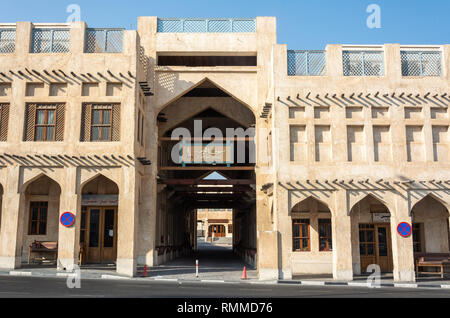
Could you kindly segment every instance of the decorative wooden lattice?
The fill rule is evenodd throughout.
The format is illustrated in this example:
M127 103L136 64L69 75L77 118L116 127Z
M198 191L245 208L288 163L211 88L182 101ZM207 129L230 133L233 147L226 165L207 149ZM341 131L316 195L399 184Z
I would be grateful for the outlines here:
M441 76L442 72L442 56L441 52L435 52L413 51L401 51L402 75L405 76Z
M89 142L91 138L90 136L91 126L91 121L92 105L90 104L83 104L82 107L81 129L81 131L80 142Z
M70 51L70 30L66 29L34 29L32 39L32 53L66 53Z
M322 76L326 75L326 51L299 51L289 50L287 54L288 58L288 76Z
M211 19L158 19L158 32L163 33L252 33L256 32L256 19L227 19L213 18Z
M383 52L379 51L343 51L343 64L344 76L384 76L384 59Z
M25 125L24 130L24 141L34 141L35 128L36 110L36 104L27 104L26 107Z
M121 53L123 50L123 46L124 30L120 29L86 29L86 42L85 53Z
M14 53L15 49L16 30L12 29L0 29L0 53Z
M1 115L0 122L0 141L2 142L6 142L7 140L8 131L9 113L9 104L0 104L0 117Z
M120 106L119 104L115 104L111 106L112 108L112 141L120 141Z
M57 104L56 107L56 118L55 137L55 141L63 141L64 139L65 116L65 105L63 104Z

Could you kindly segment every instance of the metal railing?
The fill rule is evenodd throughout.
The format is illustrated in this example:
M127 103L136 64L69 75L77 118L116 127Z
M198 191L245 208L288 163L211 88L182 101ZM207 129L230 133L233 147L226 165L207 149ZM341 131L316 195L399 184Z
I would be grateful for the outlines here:
M37 29L33 29L32 36L32 44L31 53L66 53L70 51L70 29Z
M86 29L86 38L85 53L123 53L123 45L124 29Z
M14 29L0 29L0 53L14 53L15 49L16 30Z
M382 51L343 51L343 66L344 76L384 76L384 55Z
M289 50L287 53L288 63L287 61L288 69L288 76L325 76L327 71L326 68L327 59L326 61L326 51L311 51Z
M431 51L401 51L402 75L405 76L441 76L442 72L442 56L441 52Z
M252 33L256 32L256 19L223 19L219 18L205 19L179 19L166 18L162 19L158 19L157 26L157 32L164 33Z

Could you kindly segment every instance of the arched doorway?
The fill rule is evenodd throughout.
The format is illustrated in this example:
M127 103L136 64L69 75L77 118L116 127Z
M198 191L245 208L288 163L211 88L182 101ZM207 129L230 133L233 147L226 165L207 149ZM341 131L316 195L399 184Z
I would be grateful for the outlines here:
M449 217L450 217L448 209L441 202L431 195L428 195L412 207L413 233L413 243L414 253L450 253Z
M23 189L24 207L24 215L22 249L22 262L45 265L56 265L58 248L59 218L59 213L61 189L58 183L47 176L43 175L30 183Z
M117 241L118 199L119 189L116 183L115 183L101 174L83 186L82 191L82 213L80 231L80 247L82 254L83 263L111 263L116 262L117 256Z
M333 251L332 215L330 210L326 204L312 197L310 197L295 205L291 210L292 232L292 238L291 263L292 275L313 274L332 274Z
M368 267L373 264L378 265L382 272L393 272L392 244L391 235L390 212L384 203L372 195L368 195L352 207L351 212L351 224L353 270L355 274L365 273Z
M212 237L212 236L214 232L214 237L226 237L226 229L224 225L218 224L212 225L210 225L208 229L208 237Z

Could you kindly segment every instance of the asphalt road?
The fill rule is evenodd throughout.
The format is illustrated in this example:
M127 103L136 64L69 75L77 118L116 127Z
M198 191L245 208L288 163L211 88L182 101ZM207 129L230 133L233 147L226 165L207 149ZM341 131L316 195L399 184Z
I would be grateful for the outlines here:
M386 298L450 298L450 290L430 289L416 289L388 288L374 289L338 286L317 286L271 285L223 284L192 282L183 283L169 282L153 282L110 280L81 280L81 289L68 289L65 278L12 277L5 276L0 278L0 298L108 298L228 298L270 298L274 297L287 298L321 298L325 297L354 298Z

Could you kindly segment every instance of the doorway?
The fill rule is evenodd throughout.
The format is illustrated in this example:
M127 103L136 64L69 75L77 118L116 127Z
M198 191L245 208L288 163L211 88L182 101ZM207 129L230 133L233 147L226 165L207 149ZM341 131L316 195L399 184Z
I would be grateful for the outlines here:
M361 272L365 272L368 266L372 264L376 264L380 266L381 272L393 272L393 265L391 245L391 241L390 224L359 224L360 257Z
M211 225L209 226L208 237L212 237L212 233L214 233L214 237L226 237L226 229L224 225Z
M88 207L90 208L83 208L82 215L80 237L80 248L82 248L83 256L83 263L106 263L115 262L117 257L117 207Z

